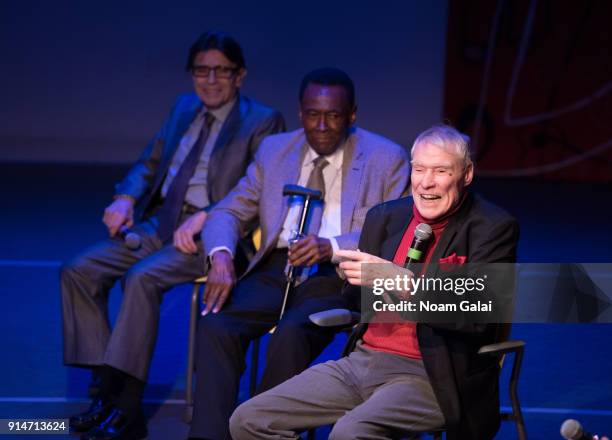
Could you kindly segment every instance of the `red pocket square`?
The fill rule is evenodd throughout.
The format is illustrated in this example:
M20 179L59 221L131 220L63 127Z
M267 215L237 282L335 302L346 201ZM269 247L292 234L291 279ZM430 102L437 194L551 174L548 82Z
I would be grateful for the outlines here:
M457 264L464 264L466 260L466 256L459 256L455 253L452 254L446 257L440 258L439 261L440 264L446 263Z
M466 262L466 256L458 256L454 253L444 258L440 258L438 262L442 270L452 270L454 267L462 265Z

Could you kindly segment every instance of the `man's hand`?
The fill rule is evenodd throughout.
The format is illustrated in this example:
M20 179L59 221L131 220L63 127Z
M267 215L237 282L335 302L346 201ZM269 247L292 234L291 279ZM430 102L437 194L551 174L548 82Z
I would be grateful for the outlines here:
M180 227L175 230L173 237L173 245L180 251L187 254L192 254L197 253L198 249L194 239L194 235L199 234L202 230L205 221L207 217L207 213L204 211L199 211L188 218L182 223Z
M319 237L315 235L308 235L290 246L288 250L288 255L289 263L294 266L311 266L317 263L331 260L333 253L333 249L330 240L326 238Z
M124 225L129 228L129 227L133 226L134 199L124 197L120 197L115 200L105 209L103 217L103 223L107 226L110 236L113 237L118 233L120 227Z
M353 285L364 286L372 286L372 271L368 270L366 275L362 269L362 263L393 264L389 261L381 258L358 250L338 250L335 255L342 260L339 266L343 271L348 282Z
M402 280L404 276L411 278L415 275L411 271L379 257L357 250L338 250L335 255L342 260L339 266L342 270L348 282L353 285L373 287L375 279L390 279L395 280L398 275ZM409 290L393 290L394 297L404 300L408 300L411 296ZM388 304L393 302L387 294L391 292L385 292L383 297ZM365 263L369 263L366 269L361 265Z
M208 273L208 278L204 293L203 301L205 304L205 308L202 313L203 317L210 312L216 313L219 312L229 296L232 289L236 282L236 278L233 261L229 252L221 250L214 253L211 259L211 268Z

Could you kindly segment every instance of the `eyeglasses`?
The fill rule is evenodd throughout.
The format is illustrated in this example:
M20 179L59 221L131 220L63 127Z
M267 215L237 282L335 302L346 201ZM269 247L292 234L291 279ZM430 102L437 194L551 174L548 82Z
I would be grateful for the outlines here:
M219 65L215 66L197 65L191 66L192 75L199 78L208 78L211 71L214 72L214 76L217 78L221 78L226 79L231 78L239 69L234 67L224 66Z

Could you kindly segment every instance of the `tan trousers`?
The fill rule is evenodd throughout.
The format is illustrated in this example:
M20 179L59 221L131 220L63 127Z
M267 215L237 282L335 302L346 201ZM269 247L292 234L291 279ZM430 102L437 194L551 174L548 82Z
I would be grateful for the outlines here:
M334 423L329 439L388 439L438 429L444 425L444 419L426 374L422 361L367 349L360 344L352 354L339 360L316 365L289 380L246 402L237 408L230 420L230 430L234 440L267 439L298 439L300 431Z

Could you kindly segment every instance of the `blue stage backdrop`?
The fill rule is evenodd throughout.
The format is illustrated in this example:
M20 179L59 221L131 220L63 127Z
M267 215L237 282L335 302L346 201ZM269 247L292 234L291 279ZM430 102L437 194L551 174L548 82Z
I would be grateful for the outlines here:
M190 77L184 70L189 45L206 29L223 29L234 35L244 47L249 69L245 90L249 95L281 110L287 119L289 129L297 128L297 90L302 76L314 68L331 64L346 70L356 82L359 110L358 123L408 146L420 130L439 120L442 112L447 3L441 0L429 2L393 1L375 7L369 2L254 2L250 1L212 2L191 0L171 3L158 1L144 2L3 2L0 6L0 48L3 58L0 79L3 103L0 120L0 161L102 162L131 163L160 125L177 94L191 90Z

